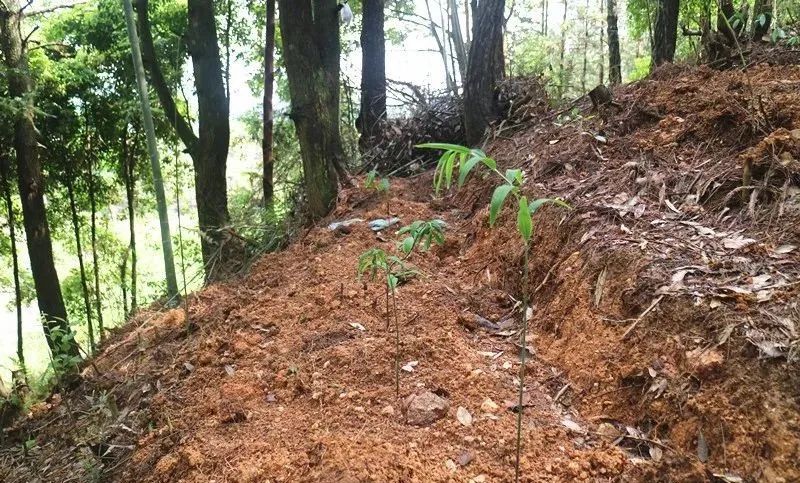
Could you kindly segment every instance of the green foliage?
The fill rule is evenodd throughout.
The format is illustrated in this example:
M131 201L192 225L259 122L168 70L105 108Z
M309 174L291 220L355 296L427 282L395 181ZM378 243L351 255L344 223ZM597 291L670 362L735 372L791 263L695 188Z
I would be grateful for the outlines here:
M397 233L399 235L407 235L398 245L399 250L408 257L416 247L421 247L422 250L426 251L430 249L432 242L442 246L445 240L444 229L446 225L443 220L433 220L427 221L417 220L411 224L400 229Z
M472 149L458 145L439 143L428 143L417 146L421 148L444 150L438 162L434 178L434 183L437 194L443 187L449 189L454 173L458 171L459 186L463 185L467 177L478 165L482 164L501 179L502 183L495 188L490 202L489 213L489 225L494 225L508 196L513 194L517 199L518 203L517 216L517 227L520 235L526 244L530 242L533 232L533 216L543 204L552 204L568 208L567 204L560 199L542 198L529 202L526 196L522 194L521 188L524 183L524 176L522 171L518 169L508 169L504 174L497 170L497 162L478 149Z
M74 332L67 332L59 328L55 328L50 331L50 335L54 345L58 348L57 354L52 357L51 362L51 367L58 380L64 375L73 374L77 371L78 367L82 360L80 356L73 356L67 355L74 340Z
M390 184L388 178L383 178L378 176L377 170L373 169L367 175L365 179L365 187L368 189L373 189L380 193L388 193L390 188Z

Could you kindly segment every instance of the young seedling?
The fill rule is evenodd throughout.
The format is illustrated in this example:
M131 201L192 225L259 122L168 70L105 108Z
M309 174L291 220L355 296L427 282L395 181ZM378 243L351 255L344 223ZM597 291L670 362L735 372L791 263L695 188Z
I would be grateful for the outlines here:
M419 247L424 251L429 250L432 243L443 245L445 239L444 230L446 223L441 219L427 221L417 220L411 224L400 229L397 233L399 235L406 235L398 246L401 252L408 258L415 248Z
M365 181L365 187L368 189L374 189L375 191L383 196L386 208L386 214L387 220L391 218L389 201L390 203L390 184L387 178L379 178L377 171L374 169L367 174Z
M401 279L413 276L414 271L408 268L400 258L388 254L380 248L372 248L361 254L358 261L358 276L360 281L364 277L373 282L380 277L384 278L386 297L386 329L389 330L390 320L393 315L395 326L395 341L396 345L395 358L395 384L396 394L399 399L400 344L399 325L397 316L396 289Z
M359 258L357 272L360 281L365 278L371 281L376 281L379 277L384 279L386 298L386 330L388 331L391 319L394 318L395 330L395 385L396 395L399 399L400 353L400 336L397 310L396 289L400 283L418 275L417 271L405 264L405 260L411 255L415 248L421 247L422 250L428 250L432 243L443 244L445 223L440 219L430 221L417 221L399 230L398 234L408 234L398 246L399 250L405 255L403 259L389 254L381 248L372 248L362 253Z
M434 184L437 195L443 187L447 189L451 186L454 174L458 173L458 187L462 186L473 169L480 165L484 166L501 179L501 183L495 188L490 202L489 223L493 227L506 200L511 195L517 200L517 230L524 244L523 257L523 292L521 340L521 363L519 373L520 384L518 393L516 439L515 481L519 482L520 470L521 442L524 384L527 349L526 339L527 335L529 301L527 291L529 274L528 269L530 247L533 233L533 216L544 204L552 204L566 208L571 208L563 200L552 198L540 198L531 201L520 191L525 179L520 169L508 169L504 174L497 170L497 162L478 149L472 149L459 145L431 143L417 146L423 148L436 149L444 151L437 165L434 178Z

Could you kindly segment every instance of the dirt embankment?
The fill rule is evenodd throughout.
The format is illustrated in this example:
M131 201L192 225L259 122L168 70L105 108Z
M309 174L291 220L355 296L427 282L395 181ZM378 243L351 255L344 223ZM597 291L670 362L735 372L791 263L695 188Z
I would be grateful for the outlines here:
M144 312L112 340L85 373L82 386L64 398L56 397L10 431L0 451L1 481L361 481L512 481L518 352L519 293L526 289L533 301L522 460L523 481L800 481L800 435L797 352L800 267L798 163L800 148L800 69L789 66L756 66L745 74L673 67L614 93L620 108L571 118L547 117L497 133L488 149L503 165L524 167L531 194L564 196L575 207L571 212L547 210L538 215L529 287L520 286L521 249L510 214L489 230L486 207L493 185L477 175L463 190L434 201L429 176L392 182L391 214L404 220L440 218L448 223L446 245L410 258L422 275L399 287L398 307L401 332L401 400L394 395L394 333L385 329L383 288L356 279L357 255L374 245L392 251L398 238L391 232L376 235L363 223L340 232L318 227L283 252L265 256L247 278L210 287L190 297L188 311ZM402 398L429 391L450 404L442 419L427 426L409 425ZM346 196L330 220L386 217L381 199L357 189ZM745 165L751 168L747 187L740 188ZM476 314L499 326L472 323Z

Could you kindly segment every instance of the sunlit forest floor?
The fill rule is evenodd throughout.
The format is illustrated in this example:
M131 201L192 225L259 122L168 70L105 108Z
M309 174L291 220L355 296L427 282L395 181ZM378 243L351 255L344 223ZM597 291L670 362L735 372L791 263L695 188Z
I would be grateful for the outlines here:
M743 72L667 65L648 79L615 89L615 105L596 113L585 99L574 112L548 113L522 125L508 126L491 139L487 150L504 167L524 168L530 195L564 197L574 208L568 213L546 208L536 218L529 287L520 286L521 250L512 215L503 215L493 230L486 223L493 184L477 175L462 190L434 198L431 172L406 180L392 180L389 213L380 195L358 188L345 192L330 219L300 236L287 250L263 257L246 277L208 287L189 296L185 309L145 309L111 337L103 351L84 368L79 388L53 396L14 425L0 450L0 480L7 481L385 481L513 481L515 402L520 349L517 345L520 292L527 290L533 302L524 410L523 481L627 480L718 481L799 481L800 473L797 350L800 196L800 67L763 64ZM375 245L391 252L399 239L392 228L376 234L362 221L334 231L326 224L356 218L371 220L396 215L403 223L438 218L447 222L445 245L409 259L421 274L400 286L397 299L401 370L399 399L394 388L395 332L386 328L383 287L356 278L358 255ZM748 196L741 189L744 165L752 167ZM423 408L431 420L418 420ZM420 409L420 400L437 403Z

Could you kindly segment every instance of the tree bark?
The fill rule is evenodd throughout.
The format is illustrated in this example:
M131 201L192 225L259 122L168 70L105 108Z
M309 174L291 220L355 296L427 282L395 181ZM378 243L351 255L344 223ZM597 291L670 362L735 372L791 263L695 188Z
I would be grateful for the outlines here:
M283 43L283 54L287 71L291 103L291 117L294 122L300 146L303 163L304 181L309 214L314 219L322 218L334 207L338 192L337 177L347 179L343 168L346 164L340 133L339 79L340 69L340 50L337 0L279 0L280 24Z
M96 343L94 333L92 310L90 300L82 246L80 232L80 225L75 198L73 179L73 173L67 173L66 180L66 184L70 208L71 218L76 246L76 251L79 264L80 279L89 339L90 347L93 354L96 350Z
M135 198L136 176L135 172L136 156L136 148L138 144L139 136L138 126L137 125L132 141L132 145L128 144L127 135L123 142L123 147L122 151L123 157L123 173L126 192L126 197L128 214L129 236L129 251L131 259L130 272L131 283L130 284L130 309L126 308L125 318L126 318L136 311L137 307L137 254L135 220Z
M566 37L567 31L566 24L568 12L568 0L563 0L564 10L561 27L561 35L559 53L559 74L558 72L559 82L557 92L558 99L563 99L567 85L567 81L565 61L566 41Z
M198 104L198 149L193 158L195 170L195 184L199 226L205 241L202 246L204 262L207 264L216 258L221 265L227 262L222 230L230 223L227 202L227 191L226 168L230 134L229 125L229 111L223 78L217 35L213 0L189 0L187 42L193 65ZM209 273L206 280L214 280L214 273Z
M584 20L584 37L582 57L581 92L586 92L586 84L588 68L588 59L589 37L589 29L588 27L589 23L588 19L589 15L589 0L586 0L585 9L583 14Z
M601 21L599 49L600 54L599 71L599 80L598 84L603 85L605 77L604 73L605 57L605 29L603 28L602 21L604 10L605 0L600 0L600 7Z
M99 259L97 249L97 236L96 217L97 213L96 192L93 153L88 152L89 162L89 194L91 213L91 243L93 263L94 288L95 292L95 307L98 324L99 339L104 341L104 324L102 312L102 302L100 286L99 267Z
M456 97L458 94L458 89L451 73L446 46L444 42L446 39L441 38L435 22L433 18L429 0L425 0L429 24L429 29L436 43L443 62L445 73L445 79L448 90Z
M39 308L43 318L43 327L47 342L54 356L65 355L80 358L79 346L74 338L60 339L53 334L57 330L63 335L72 335L67 319L67 315L53 256L52 245L44 200L44 188L38 147L37 132L34 122L34 107L32 97L33 85L28 66L28 60L20 26L22 14L19 0L7 0L0 4L0 43L8 69L7 76L9 97L20 100L21 108L16 114L14 147L16 152L18 186L23 212L23 218L27 239L27 245Z
M263 172L263 200L265 209L273 204L274 193L274 169L273 146L274 112L273 106L274 76L274 58L276 37L275 12L275 0L266 0L266 20L264 50L264 71L263 116L262 152Z
M206 270L206 281L214 281L216 274L212 271L212 266L225 266L232 251L224 249L224 230L229 224L227 192L226 167L230 134L229 109L223 76L217 33L213 0L188 0L188 21L187 44L192 60L198 104L198 134L195 135L189 122L178 110L170 89L159 66L155 51L148 11L148 0L138 0L137 14L141 33L142 58L150 75L150 81L157 94L168 121L175 129L192 158L195 172L195 189L203 259Z
M3 196L7 210L7 219L9 226L9 234L12 265L12 273L14 285L16 315L17 349L17 357L20 367L24 368L25 362L23 345L22 326L23 321L22 312L22 300L18 254L16 242L16 219L13 207L10 182L10 162L7 151L4 151L0 153L0 183L2 183Z
M466 71L468 52L467 44L464 40L461 29L459 11L457 0L448 0L448 13L450 28L450 36L452 40L453 48L459 71L462 84L466 82Z
M132 58L142 114L142 119L145 130L148 152L156 197L156 204L159 217L160 233L165 270L165 276L168 296L174 299L178 297L177 277L175 271L174 258L165 193L149 97L145 76L137 30L136 28L131 0L123 0L127 29L132 52ZM146 2L144 6L146 11Z
M489 124L497 119L500 114L497 92L497 85L504 77L503 30L505 0L481 0L475 19L475 28L467 66L467 81L464 88L465 122L466 140L469 145L477 145L482 139Z
M548 33L548 20L549 16L548 7L548 0L542 0L542 12L541 31L541 35L546 36Z
M679 9L679 0L658 0L658 8L656 14L656 18L653 35L652 60L653 66L658 66L666 62L672 62L674 58L677 38L678 19Z
M607 13L607 22L609 53L609 81L612 86L622 82L621 65L621 56L620 49L616 0L608 0Z
M363 20L361 34L362 59L361 103L358 119L356 123L361 134L359 144L363 152L371 146L372 140L377 133L380 122L386 117L386 84L385 59L384 0L363 0Z

